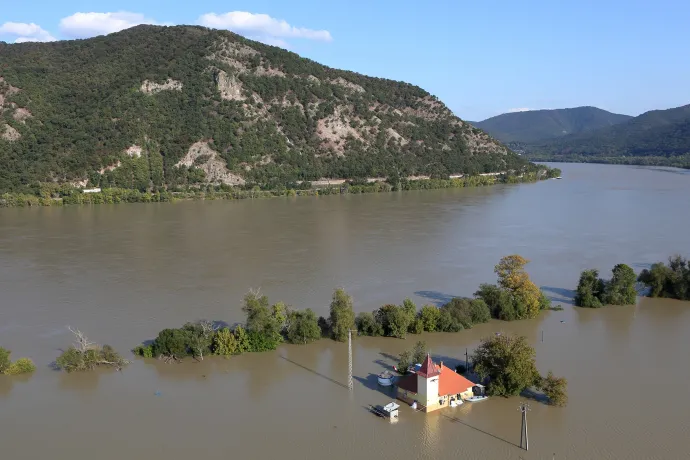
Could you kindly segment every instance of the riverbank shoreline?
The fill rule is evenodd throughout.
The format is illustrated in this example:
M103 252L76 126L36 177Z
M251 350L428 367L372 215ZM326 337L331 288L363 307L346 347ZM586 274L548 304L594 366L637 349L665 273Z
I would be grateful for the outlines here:
M572 158L557 156L533 156L527 155L526 158L533 162L542 163L557 163L580 164L599 164L628 166L661 167L674 168L690 170L690 158L681 157L676 162L673 157L646 157L642 156L636 157L608 157L594 158L584 157Z
M387 193L396 191L429 190L453 188L480 187L502 184L533 183L559 176L561 170L549 168L523 174L519 176L507 174L497 175L482 175L445 179L433 179L405 180L394 186L387 182L376 182L365 185L357 185L346 182L338 185L307 189L281 188L270 190L262 190L257 187L250 189L227 189L221 186L210 186L205 190L200 190L142 192L138 190L129 189L111 188L91 193L76 189L70 189L55 196L56 194L45 193L41 196L21 193L7 193L0 195L0 208L21 207L49 207L69 205L107 204L130 203L154 203L183 201L228 200L329 195L377 193Z

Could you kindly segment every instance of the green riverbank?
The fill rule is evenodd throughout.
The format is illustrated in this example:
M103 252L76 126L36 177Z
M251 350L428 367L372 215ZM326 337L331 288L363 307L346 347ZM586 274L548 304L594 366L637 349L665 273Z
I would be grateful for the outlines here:
M301 189L282 187L264 191L259 186L240 188L221 185L173 190L142 191L133 189L109 188L93 193L85 193L81 190L70 186L42 185L36 194L8 193L0 195L0 207L60 206L65 205L168 202L184 200L225 200L282 197L374 193L383 193L402 190L425 190L489 186L499 184L528 183L560 176L561 170L550 168L518 175L504 174L493 176L472 176L449 179L402 180L395 184L387 182L379 182L368 184L346 183L342 185L322 188L309 188Z

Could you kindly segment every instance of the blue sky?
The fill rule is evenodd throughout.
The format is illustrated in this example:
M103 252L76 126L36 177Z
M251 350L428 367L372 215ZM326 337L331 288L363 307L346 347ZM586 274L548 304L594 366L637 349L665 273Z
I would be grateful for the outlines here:
M486 0L482 1L444 0L414 1L402 0L275 0L229 1L203 0L179 2L156 0L102 0L98 2L75 0L25 0L0 10L0 41L80 38L110 32L142 22L169 24L202 24L231 29L249 37L276 44L330 66L417 84L443 100L461 118L476 121L508 111L590 105L633 116L648 110L674 107L690 103L690 60L688 54L690 14L690 2L683 0L548 0Z

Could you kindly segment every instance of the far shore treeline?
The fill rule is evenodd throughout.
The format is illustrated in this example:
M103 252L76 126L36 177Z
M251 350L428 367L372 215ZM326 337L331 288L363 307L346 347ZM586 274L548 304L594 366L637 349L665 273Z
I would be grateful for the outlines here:
M59 184L37 183L31 186L32 193L8 193L0 194L0 207L57 206L79 204L105 204L128 203L171 202L181 200L224 200L280 197L375 193L381 193L405 190L425 190L488 186L498 184L525 183L554 178L561 175L560 169L541 166L538 171L526 172L519 174L509 173L497 175L477 175L454 178L440 176L427 179L410 180L403 177L389 177L384 181L370 183L365 179L351 179L339 186L313 187L311 182L292 183L274 186L268 183L262 187L256 184L248 184L237 186L204 184L202 180L198 183L186 186L168 187L146 187L139 189L113 188L103 188L100 192L86 193L81 189L68 184Z
M371 312L354 313L352 298L341 288L334 290L328 317L319 317L310 309L298 310L280 302L271 305L268 298L257 290L251 290L245 295L242 309L246 316L245 323L232 325L219 321L191 321L178 328L165 328L153 339L136 346L133 351L137 356L175 362L189 356L199 361L210 355L227 357L244 353L274 350L282 343L305 344L327 337L340 342L346 342L350 329L362 336L384 336L404 339L409 334L420 334L424 332L458 332L493 319L509 321L535 318L542 310L563 310L560 306L552 307L549 299L531 280L524 268L529 261L518 255L511 255L502 258L495 268L498 284L481 284L472 298L454 298L441 306L425 305L419 309L408 297L400 305L386 304ZM645 287L649 296L690 301L690 264L687 259L677 255L669 258L668 263L656 263L636 276L632 268L624 264L615 264L610 280L601 279L596 269L585 270L581 274L574 299L576 307L597 308L607 305L630 305L636 303L638 283ZM542 390L552 404L565 405L565 379L549 375L540 378L533 365L534 351L525 347L526 338L514 337L505 339L485 338L473 357L474 373L494 383L488 387L493 395L507 395L533 387ZM89 340L83 332L69 327L77 340L52 363L54 367L68 372L92 370L98 367L110 367L120 370L130 362L108 345L99 345ZM20 358L12 363L9 350L0 347L0 374L14 375L33 372L36 368L30 358ZM413 349L401 354L399 365L403 370L425 353L425 345L419 341ZM530 370L518 383L508 383L501 373L510 371L506 366ZM500 370L492 366L496 358L505 364ZM470 371L463 367L459 372Z

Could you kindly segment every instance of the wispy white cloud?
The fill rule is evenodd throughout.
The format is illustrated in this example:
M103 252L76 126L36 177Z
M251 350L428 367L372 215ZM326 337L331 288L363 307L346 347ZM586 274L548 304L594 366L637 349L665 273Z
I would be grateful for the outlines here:
M15 38L15 43L32 42L47 42L56 40L50 33L35 23L28 23L6 22L0 26L0 35L7 35Z
M331 42L333 39L329 31L312 29L292 26L284 20L276 19L266 14L258 14L240 11L233 11L222 14L210 13L202 15L197 22L207 27L230 30L237 33L262 42L285 48L290 46L284 39L289 38L299 38Z
M70 16L63 18L60 22L60 31L66 36L72 38L85 38L113 33L142 24L156 24L156 21L146 17L142 14L129 12L108 12L104 13L94 12L78 12Z

